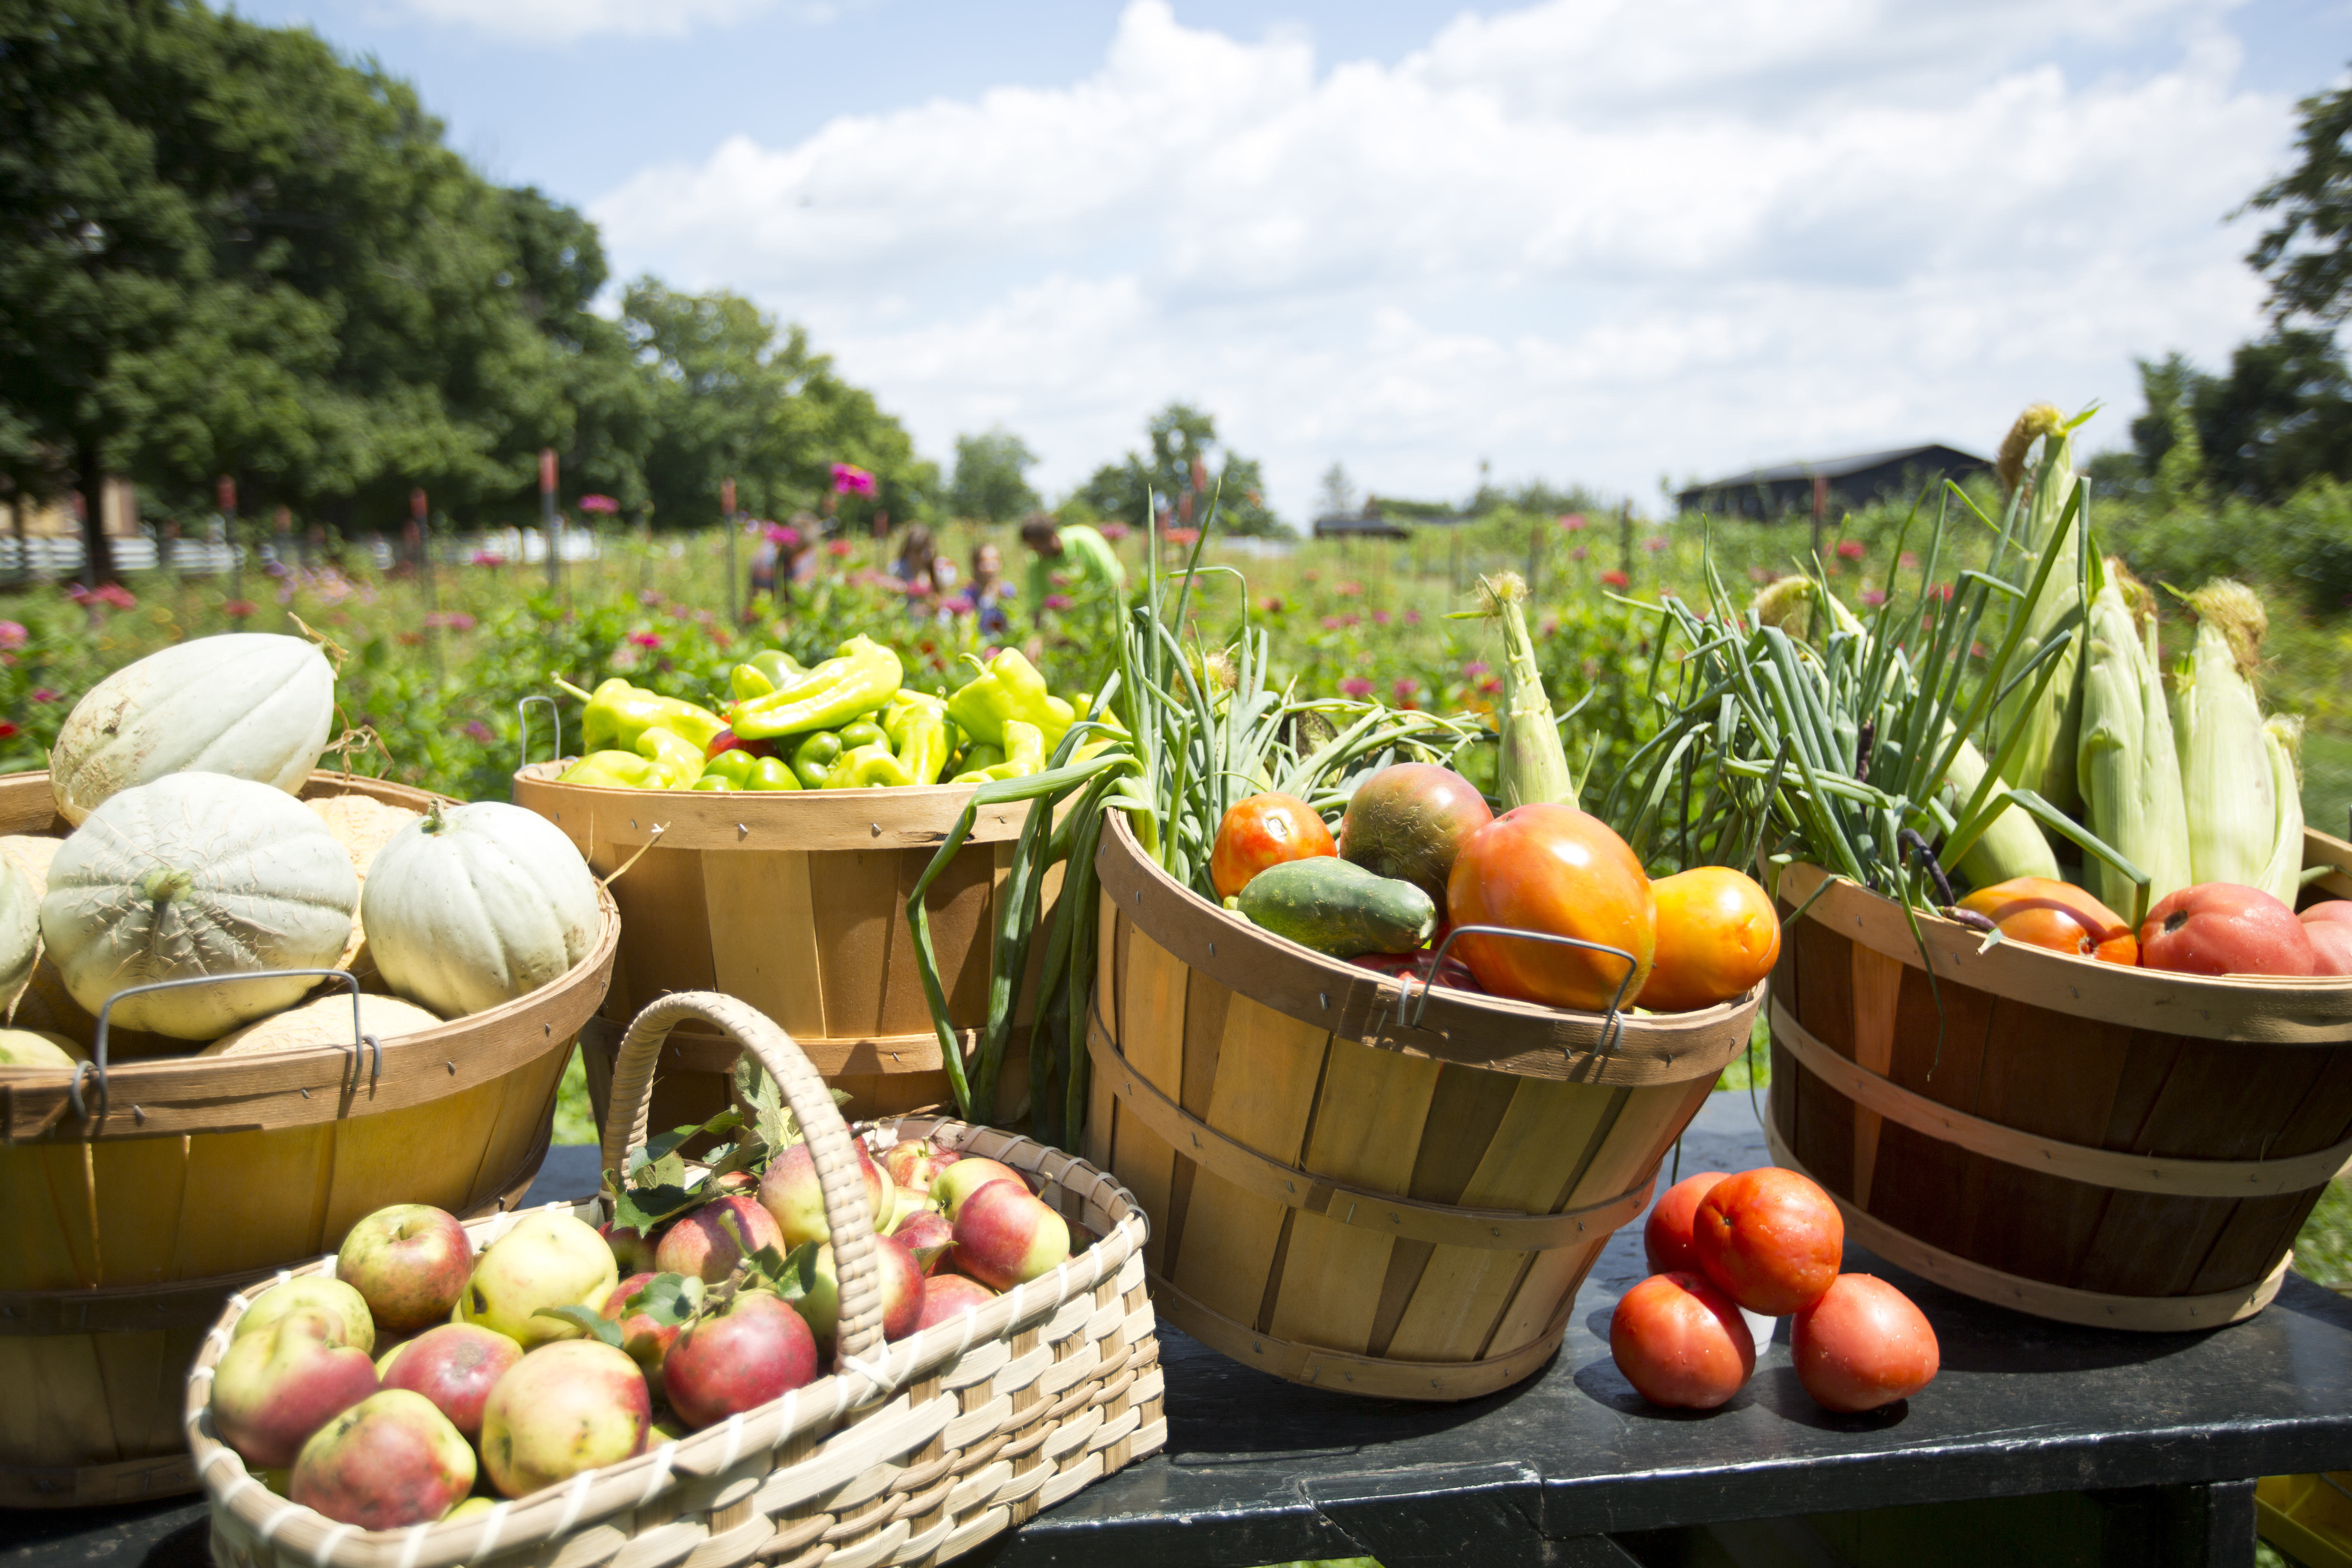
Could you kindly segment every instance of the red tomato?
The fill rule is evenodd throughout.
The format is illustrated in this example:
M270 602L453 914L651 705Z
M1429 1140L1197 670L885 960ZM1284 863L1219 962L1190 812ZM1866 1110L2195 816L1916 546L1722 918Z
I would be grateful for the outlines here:
M1828 1410L1850 1413L1874 1409L1916 1394L1934 1379L1939 1369L1939 1347L1933 1329L1917 1307L1897 1289L1871 1275L1839 1275L1821 1299L1795 1313L1791 1328L1792 1356L1801 1382L1810 1395Z
M2248 974L2308 976L2315 973L2317 959L2305 927L2286 907L2266 892L2239 884L2205 883L2168 894L2152 909L2138 935L2143 967L2200 974Z
M1693 1224L1697 1205L1707 1192L1727 1177L1728 1173L1706 1172L1684 1179L1669 1188L1654 1205L1643 1230L1646 1262L1654 1273L1702 1273L1693 1246Z
M1623 960L1613 954L1518 939L1475 933L1460 937L1454 947L1489 994L1566 1007L1600 1011L1617 994L1622 982L1628 1005L1640 994L1651 971L1656 942L1656 908L1649 880L1633 853L1603 822L1570 805L1538 804L1515 807L1479 830L1462 846L1448 881L1447 914L1454 925L1494 925L1568 936L1633 953L1636 964L1629 982Z
M1611 1315L1610 1340L1613 1362L1636 1390L1654 1404L1678 1408L1712 1409L1730 1399L1753 1373L1756 1354L1752 1335L1734 1302L1696 1274L1675 1272L1654 1275L1631 1289L1618 1302Z
M1473 974L1463 963L1449 953L1432 982L1430 963L1435 955L1433 950L1427 949L1407 953L1365 953L1348 961L1352 964L1381 974L1410 978L1410 988L1417 988L1423 983L1475 993L1480 989ZM2352 933L2352 926L2347 926L2347 933Z
M1693 1220L1693 1248L1704 1275L1744 1308L1769 1316L1786 1316L1819 1299L1838 1276L1843 1252L1843 1219L1834 1203L1821 1187L1799 1173L1765 1166L1735 1175L1717 1184L1699 1200Z
M2327 899L2300 911L2298 919L2307 926L2326 922L2352 923L2352 900L2341 899Z
M2302 921L2315 953L2315 975L2336 975L2352 974L2352 920L2335 918L2313 920L2306 913Z
M1657 932L1654 967L1637 999L1641 1006L1658 1012L1681 1012L1703 1008L1741 995L1769 973L1781 948L1780 922L1771 900L1756 880L1725 867L1699 867L1653 882Z
M2063 952L2126 965L2139 963L2138 942L2126 921L2084 889L2050 879L2020 877L1972 892L1958 906L1990 919L2007 939Z
M1221 898L1234 897L1257 873L1277 863L1320 856L1337 856L1338 850L1329 830L1307 804L1291 795L1270 792L1246 797L1230 809L1220 825L1211 860L1212 882Z

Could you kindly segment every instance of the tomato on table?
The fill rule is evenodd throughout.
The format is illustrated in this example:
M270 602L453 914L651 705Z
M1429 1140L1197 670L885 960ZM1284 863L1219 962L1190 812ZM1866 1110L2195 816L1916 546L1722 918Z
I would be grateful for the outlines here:
M1337 846L1327 826L1307 803L1286 794L1269 792L1247 797L1233 805L1220 824L1211 859L1211 879L1220 898L1234 898L1254 876L1273 865L1314 857L1337 857Z

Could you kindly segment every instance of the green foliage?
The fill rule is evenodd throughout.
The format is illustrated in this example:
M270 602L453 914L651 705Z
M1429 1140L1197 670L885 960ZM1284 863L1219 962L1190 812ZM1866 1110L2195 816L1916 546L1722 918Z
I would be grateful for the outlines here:
M2326 322L2340 321L2352 308L2352 254L2346 243L2352 236L2352 86L2307 98L2301 102L2300 162L2294 170L2265 185L2250 199L2249 208L2275 213L2278 218L2246 258L2251 266L2269 275L2273 286L2269 307L2278 321L2302 314Z
M1218 445L1213 416L1187 404L1175 401L1153 415L1147 426L1148 450L1099 468L1076 494L1091 515L1141 529L1150 518L1154 496L1169 510L1172 526L1200 526L1213 497L1221 531L1231 534L1268 535L1285 531L1265 501L1259 464L1225 449L1220 464L1212 468L1208 456Z
M954 516L999 523L1013 521L1041 507L1040 499L1026 479L1027 471L1040 460L1018 436L1000 426L978 436L957 436L955 443L955 461L947 506Z
M2133 448L2128 460L2107 453L2095 477L2112 483L2121 495L2161 508L2196 504L2210 497L2234 497L2276 504L2320 477L2352 477L2352 376L2329 332L2284 330L2235 349L2227 375L2207 375L2178 353L2139 363L2146 410L2129 425Z

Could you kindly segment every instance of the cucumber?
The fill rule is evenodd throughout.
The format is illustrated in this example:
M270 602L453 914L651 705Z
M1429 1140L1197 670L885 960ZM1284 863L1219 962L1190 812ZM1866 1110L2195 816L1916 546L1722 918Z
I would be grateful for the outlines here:
M1435 929L1435 907L1426 891L1412 882L1381 876L1336 856L1317 856L1274 865L1253 877L1237 897L1237 911L1258 926L1334 957L1347 959L1369 952L1406 952L1419 947Z

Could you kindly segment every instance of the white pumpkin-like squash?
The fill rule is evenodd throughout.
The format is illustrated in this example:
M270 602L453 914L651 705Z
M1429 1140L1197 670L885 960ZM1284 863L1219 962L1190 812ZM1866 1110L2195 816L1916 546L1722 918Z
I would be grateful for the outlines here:
M88 1058L88 1054L78 1043L65 1036L54 1032L0 1027L0 1068L70 1068Z
M342 954L359 890L346 854L320 820L289 795L268 785L211 773L173 773L111 796L68 838L52 863L38 924L47 950L74 1001L94 1016L119 991L159 981L328 966ZM289 1007L314 986L313 978L240 981L141 995L114 1011L119 1026L207 1042L250 1020Z
M306 640L275 634L231 633L178 643L118 670L87 693L68 716L50 753L50 785L59 815L77 826L114 793L178 772L206 772L257 781L290 794L299 790L325 747L333 720L334 672L319 648Z
M247 1025L221 1038L198 1054L204 1057L242 1057L323 1047L348 1048L353 1045L352 997L338 989L310 1002ZM395 997L364 994L359 997L361 1032L388 1045L398 1037L438 1026L442 1020L422 1008Z
M49 865L64 842L62 838L36 836L11 835L0 837L0 854L26 874L33 887L36 900L45 893Z
M357 794L307 800L304 805L320 818L346 852L362 888L375 854L404 827L421 819L421 813ZM367 977L374 973L374 962L367 947L363 923L355 919L352 933L337 966ZM6 841L0 839L0 853L5 853Z
M30 978L40 952L39 905L42 895L38 885L10 858L0 855L0 1011L13 1007Z
M493 801L445 806L437 802L424 819L401 831L375 856L363 889L361 914L377 972L391 990L449 1018L487 1010L551 983L587 955L596 937L600 916L595 879L568 837L530 810Z

